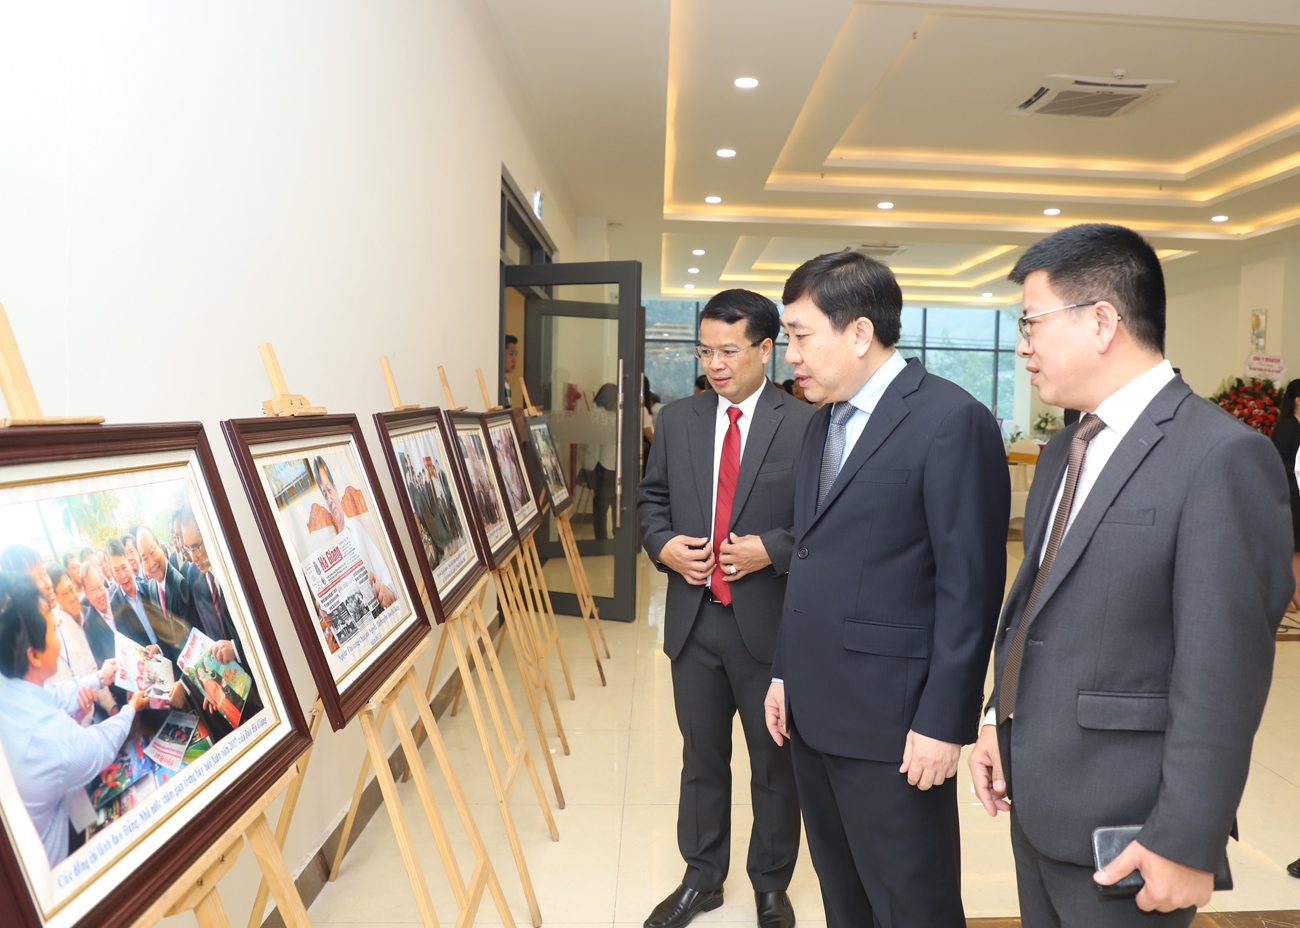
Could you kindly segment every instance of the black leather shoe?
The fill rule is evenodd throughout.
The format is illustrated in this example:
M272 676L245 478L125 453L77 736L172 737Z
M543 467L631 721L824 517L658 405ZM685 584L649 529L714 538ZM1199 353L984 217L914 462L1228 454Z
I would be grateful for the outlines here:
M1287 868L1288 873L1294 877L1300 878L1300 859L1297 860L1288 865Z
M644 928L684 928L699 912L710 911L721 906L723 902L723 891L721 887L711 892L700 892L681 884L667 897L658 904L644 923Z
M755 892L756 899L758 922L759 928L794 928L796 921L792 906L786 891Z

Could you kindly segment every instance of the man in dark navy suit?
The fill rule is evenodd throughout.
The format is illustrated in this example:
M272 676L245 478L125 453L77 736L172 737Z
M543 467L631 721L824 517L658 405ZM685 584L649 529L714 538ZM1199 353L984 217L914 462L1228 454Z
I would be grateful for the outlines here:
M785 285L783 324L791 339L786 357L809 401L823 403L805 434L795 478L794 545L780 634L766 706L768 728L777 744L790 737L801 808L829 924L841 928L964 928L955 774L962 745L976 740L985 671L1004 587L1010 494L1007 465L998 427L989 410L958 386L928 373L917 359L905 360L894 346L900 336L902 295L889 267L856 252L821 255L798 268Z

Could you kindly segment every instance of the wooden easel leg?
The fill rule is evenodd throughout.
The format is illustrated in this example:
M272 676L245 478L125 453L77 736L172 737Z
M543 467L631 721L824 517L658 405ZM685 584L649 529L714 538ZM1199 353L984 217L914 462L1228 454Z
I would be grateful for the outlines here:
M362 762L348 814L345 819L339 842L331 868L327 879L331 882L336 880L349 842L350 836L359 808L361 798L365 788L372 758L371 754L367 753ZM381 727L387 710L384 706L380 711L376 723L376 727Z
M379 726L373 710L369 705L360 710L358 717L368 746L370 760L374 767L397 839L400 853L410 881L424 928L439 928L431 897L415 849L412 837L380 737Z
M441 630L435 655L425 692L425 698L426 704L431 701L440 663L447 643L447 632L445 625ZM421 721L417 719L415 733L417 746L422 745L424 734ZM408 782L410 775L410 767L406 765L402 777L402 783ZM424 586L421 582L421 592Z
M525 598L522 579L516 572L518 564L508 564L504 572L507 584L514 598L516 613L526 637L530 661L535 669L536 677L550 707L563 753L567 756L570 752L552 685L547 662L548 652L544 646L536 626L535 613Z
M307 912L282 855L284 836L272 832L264 814L256 819L247 832L247 838L258 861L263 874L263 882L268 885L287 928L309 928L310 922ZM300 773L294 785L302 782L303 778ZM282 811L281 820L287 818Z
M305 775L324 712L322 701L317 697L310 712L309 734L313 744L302 756L297 763L298 775L290 785L286 793L274 835L277 847L282 851L293 816L305 779ZM260 881L247 928L257 928L261 925L270 894L271 889L263 866L264 874Z
M193 911L200 928L230 928L230 923L217 892L218 883L232 867L243 845L243 835L237 835L215 862L206 868L198 878L179 895L166 913L170 917L189 911ZM264 815L257 815L258 820L265 821ZM280 857L277 847L273 856ZM280 858L281 867L284 861Z
M584 624L603 685L605 685L605 676L600 660L592 630L593 618L599 631L606 658L611 656L603 634L590 589L587 583L585 571L573 534L571 524L566 516L560 516L556 518L558 532L562 542L570 575L581 607Z
M514 920L469 805L427 702L418 704L417 711L424 722L437 760L476 858L477 863L468 892L470 913L475 912L484 884L489 889L505 926L514 926ZM533 924L537 928L543 923L527 868L523 863L521 849L516 857ZM413 693L418 693L418 681L413 672L408 678L407 685ZM513 849L519 842L510 819L508 831ZM473 686L468 688L468 698L474 699Z
M513 611L507 601L508 597L502 594L499 598L503 622L511 642L530 711L539 740L540 748L550 776L557 805L561 809L565 809L565 802L539 711L538 696L523 654L520 639L514 628ZM480 634L490 641L490 636L480 608L474 603L474 615ZM489 648L489 659L499 671L499 665L494 652ZM504 589L504 582L498 579L498 590Z
M201 898L195 906L193 910L197 922L200 928L231 928L229 921L215 887L212 891Z
M530 567L530 573L544 607L549 625L549 635L553 637L564 675L570 700L576 699L566 655L560 635L558 622L544 574L534 532L527 540L526 562Z

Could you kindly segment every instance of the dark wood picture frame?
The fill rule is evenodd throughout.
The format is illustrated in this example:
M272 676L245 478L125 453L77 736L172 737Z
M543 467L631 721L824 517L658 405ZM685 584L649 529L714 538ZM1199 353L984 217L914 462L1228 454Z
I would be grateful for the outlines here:
M464 411L443 410L450 434L457 436L455 457L461 480L471 504L477 529L480 534L480 545L490 570L496 571L506 564L520 544L520 539L509 504L498 488L499 501L509 530L509 536L494 551L488 539L486 522L474 496L467 466L460 448L460 441L455 428L458 423L476 425L484 443L488 467L493 469L492 476L500 483L490 449L490 441L483 419L484 414Z
M563 515L573 506L574 500L573 492L567 483L564 484L567 495L563 501L557 503L556 497L551 491L542 462L541 450L537 445L533 431L537 427L543 427L550 442L552 451L557 451L550 435L549 422L544 415L525 417L525 423L529 433L529 445L532 449L535 459L533 463L542 481L547 486L547 497L550 502L552 511L555 516ZM559 461L557 452L556 464L560 469L561 478L564 476L561 462Z
M265 648L260 655L269 678L264 682L275 686L283 706L282 723L288 726L287 737L231 783L206 799L202 814L152 854L147 864L135 867L128 876L115 882L110 893L75 924L77 928L116 928L133 923L171 884L261 796L277 782L311 744L311 737L243 546L202 422L125 425L56 425L0 429L0 466L105 458L162 452L193 451L213 504L213 513L232 558L231 568L244 592L250 620ZM41 928L41 917L27 887L17 855L7 835L0 845L0 913L4 913L6 928ZM112 870L107 870L95 879L107 879ZM262 693L269 709L269 693Z
M404 554L357 419L353 413L299 418L275 417L224 420L222 427L300 641L333 730L344 728L377 690L399 668L429 632L430 625ZM317 638L316 617L309 613L298 584L299 566L286 550L271 502L265 495L252 448L274 442L353 438L364 476L372 489L374 509L387 536L416 621L402 633L384 645L384 653L368 667L341 693Z
M488 572L488 561L484 554L478 526L478 512L471 504L459 464L459 453L452 440L447 423L439 406L411 410L374 413L374 420L382 448L399 500L401 510L415 551L416 562L427 591L431 591L430 601L434 606L436 621L440 624L459 609L467 596ZM394 429L436 425L447 465L465 517L468 538L476 559L476 565L448 590L438 589L434 580L433 571L419 538L419 528L413 508L404 491L405 483L391 438Z
M514 443L519 453L520 476L534 504L534 513L520 524L507 498L505 502L515 522L515 529L521 540L532 533L542 521L541 498L537 494L531 479L528 475L527 463L524 457L523 446L514 425L514 418L509 409L483 414L484 433L487 437L490 454L499 485L505 486L505 472L495 446L491 439L491 428L495 426L506 425L514 439Z
M515 429L524 458L523 463L542 517L544 517L551 504L549 491L542 473L531 433L527 424L527 412L521 408L513 408L509 410L513 420Z

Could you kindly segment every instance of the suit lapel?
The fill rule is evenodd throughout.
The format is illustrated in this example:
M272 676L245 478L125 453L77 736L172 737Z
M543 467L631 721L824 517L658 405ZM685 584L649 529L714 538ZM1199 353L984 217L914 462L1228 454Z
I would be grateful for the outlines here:
M729 529L733 527L747 500L770 445L783 418L781 392L766 381L755 407L754 415L749 427L736 484Z
M814 481L812 506L814 513L809 523L809 529L829 509L855 474L878 449L910 412L904 396L915 391L925 373L920 363L909 361L907 366L886 389L835 480L819 512L815 510L819 479ZM825 436L822 443L824 453Z
M713 461L717 408L717 396L710 391L702 395L704 400L693 405L696 416L689 424L689 448L701 513L706 527L706 535L712 538L714 516L712 509L713 479Z
M1080 558L1114 500L1150 452L1165 436L1160 424L1172 417L1177 407L1191 391L1180 378L1175 378L1152 401L1122 440L1106 464L1067 532L1035 605L1034 613L1026 618L1030 623L1039 614ZM1046 522L1054 518L1055 512L1049 513Z

